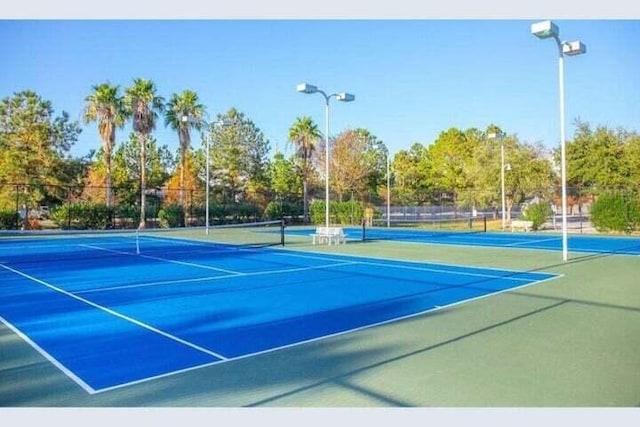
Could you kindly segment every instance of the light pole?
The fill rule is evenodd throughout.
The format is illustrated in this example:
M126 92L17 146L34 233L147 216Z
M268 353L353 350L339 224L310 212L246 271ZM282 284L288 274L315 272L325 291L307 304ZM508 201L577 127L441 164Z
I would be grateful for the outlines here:
M207 131L205 135L205 142L206 168L205 181L206 179L205 188L205 234L208 235L209 234L210 214L210 171L210 135L209 122L207 122Z
M492 132L487 135L490 140L500 139L501 149L501 225L503 232L505 229L506 214L505 191L505 167L504 144L504 139L502 133L498 133Z
M387 228L390 228L390 165L389 152L387 149L386 162L386 169L387 191Z
M227 120L221 119L216 122L212 123L207 120L199 121L200 125L206 127L206 133L204 134L205 150L205 192L205 234L209 235L210 215L209 203L210 197L210 153L211 125L223 127L230 124ZM182 117L182 121L186 122L193 119L186 115Z
M345 102L350 102L355 100L355 96L346 92L335 93L328 95L317 87L306 83L299 83L295 89L299 92L308 94L319 93L325 98L325 219L326 227L329 228L329 102L330 98L335 97L338 101Z
M541 39L553 38L556 42L558 50L559 60L559 88L560 122L561 154L561 174L562 196L562 243L563 261L567 261L568 257L567 236L567 206L566 173L565 125L564 77L564 56L574 56L586 53L586 46L580 41L564 42L559 39L559 28L551 20L547 20L531 24L531 33L535 36Z
M211 138L210 131L209 127L212 125L218 128L229 126L231 123L228 119L224 119L220 118L217 122L211 124L207 123L207 134L205 138L206 146L206 190L205 223L206 221L205 230L205 234L209 235L210 217L209 198L210 190L210 142Z

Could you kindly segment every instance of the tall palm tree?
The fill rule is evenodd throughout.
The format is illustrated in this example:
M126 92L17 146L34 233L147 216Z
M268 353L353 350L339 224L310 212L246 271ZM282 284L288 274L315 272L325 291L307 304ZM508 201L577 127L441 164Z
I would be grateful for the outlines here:
M85 123L98 122L98 132L102 141L102 145L104 153L104 159L106 171L106 206L112 206L112 160L115 141L116 129L123 127L127 114L123 98L119 93L120 87L116 85L110 85L108 82L93 86L93 93L89 95L85 98L84 119Z
M133 129L139 139L140 147L140 219L139 228L145 228L146 224L145 210L146 208L146 145L152 132L155 128L158 117L164 110L164 99L157 95L157 90L153 81L140 78L136 78L132 85L125 90L125 104L133 121Z
M184 192L185 172L188 152L190 147L190 129L201 130L205 124L203 120L205 113L205 107L199 103L198 96L194 91L188 90L184 90L181 94L173 94L166 106L165 119L165 125L170 127L178 133L180 152L180 177L179 204L184 207Z
M296 153L301 162L300 168L303 180L303 214L304 222L308 224L308 181L312 171L312 157L317 142L321 136L321 134L317 126L309 116L298 117L289 130L289 140L296 148Z

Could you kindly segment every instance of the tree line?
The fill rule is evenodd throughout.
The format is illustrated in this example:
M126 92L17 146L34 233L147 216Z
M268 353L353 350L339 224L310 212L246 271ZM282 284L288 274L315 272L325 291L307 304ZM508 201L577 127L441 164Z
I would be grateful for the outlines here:
M94 86L84 100L83 122L97 124L97 148L84 157L76 158L68 153L84 129L64 111L57 115L51 103L32 91L22 91L0 101L0 211L14 213L22 206L58 205L74 201L100 203L106 206L134 206L139 216L137 227L146 227L147 197L160 191L163 205L173 204L185 211L195 205L203 207L207 162L210 168L209 185L212 190L210 203L225 204L249 203L264 216L289 214L306 222L311 221L310 204L324 203L325 153L322 133L310 117L302 116L294 119L287 135L291 155L278 151L271 155L269 141L251 119L235 107L211 117L195 92L190 90L172 94L167 101L160 95L153 81L138 78L126 89L105 82ZM558 205L559 171L559 149L549 150L541 144L521 141L516 133L509 133L492 123L484 129L446 129L428 144L417 142L390 157L386 144L367 129L346 129L329 138L331 200L337 202L356 202L363 206L380 205L388 201L395 205L429 205L441 203L444 196L453 206L497 210L501 200L501 171L503 167L506 207L510 217L512 208L528 198L535 197ZM598 126L595 130L587 123L576 120L574 137L566 142L569 196L575 200L615 189L625 189L636 192L640 186L640 138L635 131ZM176 154L155 139L154 132L161 122L175 132L178 143ZM133 131L128 135L119 135L128 122Z

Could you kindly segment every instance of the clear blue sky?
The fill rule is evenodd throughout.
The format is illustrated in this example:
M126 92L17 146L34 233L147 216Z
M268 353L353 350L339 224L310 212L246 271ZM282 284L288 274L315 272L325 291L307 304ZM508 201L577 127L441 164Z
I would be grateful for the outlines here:
M549 148L559 145L558 67L557 50L552 40L539 40L530 34L530 25L540 19L477 19L421 19L405 20L324 19L102 20L89 19L0 20L0 45L2 49L0 72L0 97L4 98L29 88L53 103L56 113L65 110L75 119L80 119L84 101L94 85L106 81L126 87L137 77L152 79L165 99L185 89L196 90L212 117L233 107L245 113L264 133L273 148L286 149L288 129L297 117L309 114L324 131L324 102L321 96L296 93L296 83L309 82L328 92L346 91L356 95L356 102L345 104L331 100L330 135L349 128L366 128L387 144L393 154L417 142L428 145L450 127L483 129L492 122L528 142L540 141ZM564 40L581 39L587 46L587 55L565 58L567 137L572 137L576 117L591 124L640 131L640 19L554 19ZM100 146L95 125L83 125L83 133L71 152L79 157ZM155 134L158 141L175 149L178 139L161 121ZM129 127L118 134L118 142L128 137Z

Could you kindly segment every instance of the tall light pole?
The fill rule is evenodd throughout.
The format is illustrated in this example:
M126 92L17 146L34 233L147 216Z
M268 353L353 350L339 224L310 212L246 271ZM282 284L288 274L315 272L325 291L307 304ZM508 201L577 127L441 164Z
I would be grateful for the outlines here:
M506 214L505 191L505 166L504 143L504 137L502 133L491 132L487 135L490 140L500 139L501 149L501 225L503 232L505 229Z
M206 188L205 195L205 234L208 235L209 234L210 214L210 206L209 208L210 200L210 139L210 125L207 121L207 130L205 136L205 140L206 170L205 181L206 179L205 188Z
M210 194L210 152L211 126L218 126L223 127L231 124L227 120L221 119L214 123L204 120L198 122L207 129L203 137L205 144L205 157L206 155L205 168L205 234L209 235L210 217L210 210L209 206ZM193 119L188 116L183 116L181 121L186 122Z
M386 162L386 169L387 191L387 228L390 228L390 163L389 152L387 149Z
M568 257L567 232L567 201L566 178L566 160L565 137L565 112L564 89L564 56L574 56L586 53L586 46L580 41L564 42L559 39L559 28L551 20L547 20L531 24L531 33L535 36L541 39L553 38L557 44L559 59L559 88L560 122L561 154L561 174L562 196L562 243L563 261L567 261Z
M301 93L311 94L318 93L324 97L325 101L325 219L326 227L329 228L329 146L329 100L333 97L342 102L350 102L355 100L355 95L343 92L335 93L328 95L316 86L305 83L301 83L297 85L296 90Z
M217 122L213 123L207 123L207 134L205 138L206 146L206 196L205 219L206 224L205 227L205 232L208 236L209 233L210 219L209 211L210 211L209 205L210 183L210 143L211 137L210 130L210 126L213 125L214 127L221 128L231 125L231 121L229 119L225 119L221 118Z

